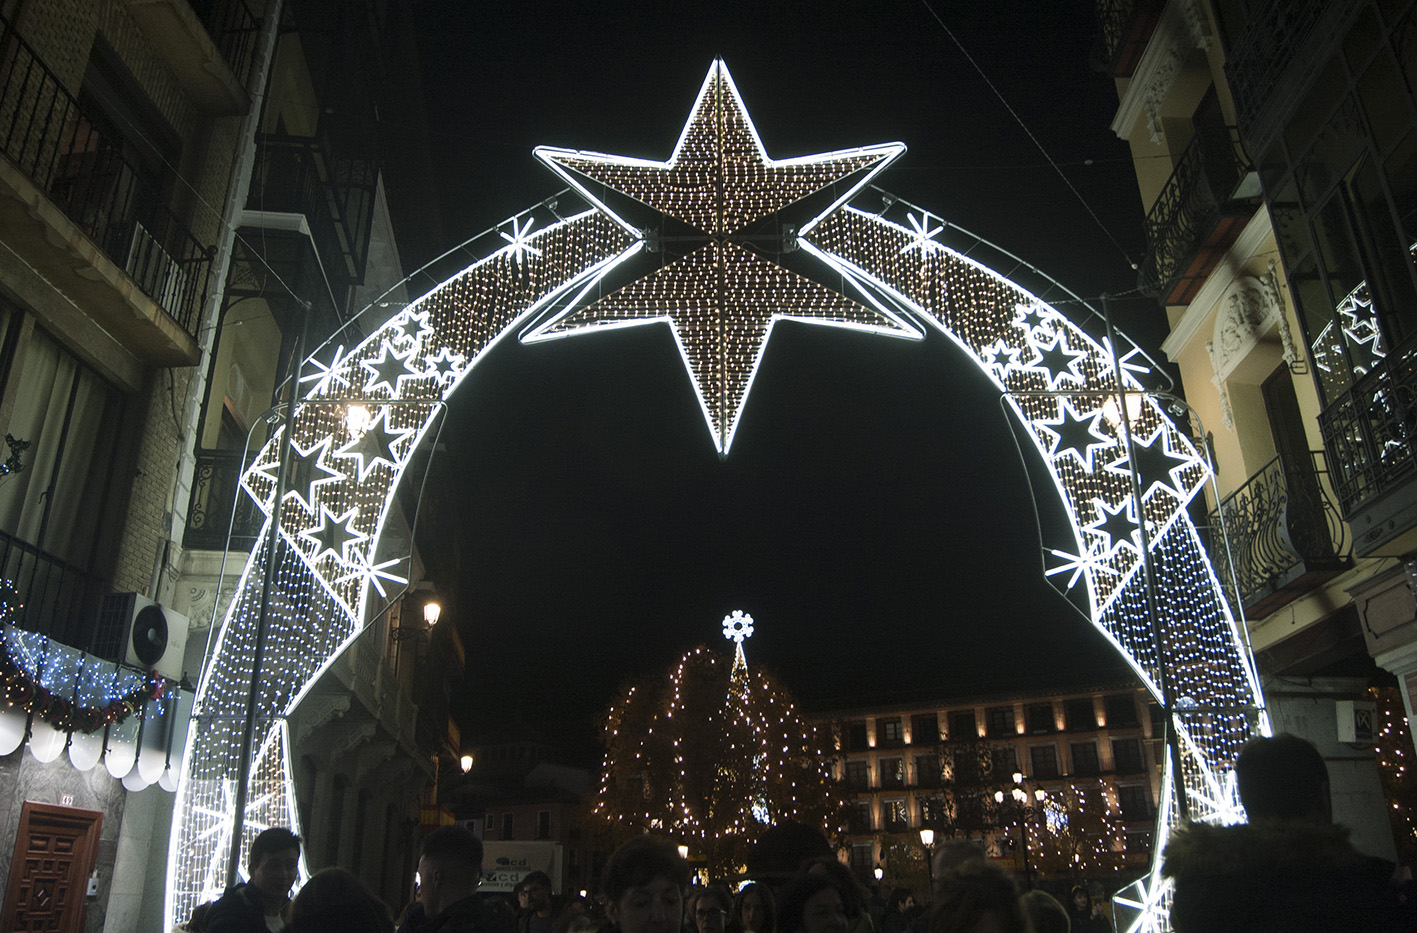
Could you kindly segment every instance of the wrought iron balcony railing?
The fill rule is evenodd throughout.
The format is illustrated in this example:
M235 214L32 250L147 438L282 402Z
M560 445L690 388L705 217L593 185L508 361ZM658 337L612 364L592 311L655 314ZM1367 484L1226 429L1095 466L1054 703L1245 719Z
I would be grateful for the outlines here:
M189 3L239 82L245 86L250 71L259 25L258 21L245 0L189 0Z
M13 535L0 531L0 576L15 588L23 605L15 621L19 627L47 635L68 645L87 646L104 596L108 591L108 582Z
M230 524L230 548L249 552L259 535L265 516L248 494L240 489L239 482L243 469L242 452L238 450L203 450L198 452L183 547L204 550L224 550L228 545L227 531ZM233 501L236 507L233 520Z
M1277 456L1211 511L1208 522L1213 554L1230 598L1253 618L1265 616L1342 571L1350 562L1343 554L1346 543L1346 529L1324 487L1323 452L1314 450L1301 460ZM1227 561L1224 541L1230 544Z
M1114 76L1125 77L1132 74L1145 49L1158 22L1164 5L1163 0L1097 0L1096 7L1104 44L1106 60Z
M27 178L40 189L171 317L193 337L206 295L210 253L166 205L160 184L125 157L123 141L104 129L100 116L86 112L9 21L0 16L0 149Z
M1238 223L1227 222L1227 218L1247 218L1254 208L1251 202L1236 203L1233 196L1247 173L1229 136L1229 128L1221 126L1205 131L1199 128L1146 217L1147 252L1141 272L1143 281L1154 284L1166 304L1188 303L1214 264L1208 254L1218 255L1229 243L1227 236L1238 233Z
M1417 471L1413 443L1417 438L1417 338L1413 338L1376 363L1353 387L1330 403L1319 416L1319 424L1332 474L1333 485L1344 519L1350 519L1377 497L1412 480Z

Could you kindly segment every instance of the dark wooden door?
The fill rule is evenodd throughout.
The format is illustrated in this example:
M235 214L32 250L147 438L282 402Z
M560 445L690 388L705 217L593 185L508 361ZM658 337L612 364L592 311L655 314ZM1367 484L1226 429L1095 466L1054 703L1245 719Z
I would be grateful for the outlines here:
M25 801L22 810L0 926L2 933L78 933L83 929L88 877L93 870L102 820L102 812Z

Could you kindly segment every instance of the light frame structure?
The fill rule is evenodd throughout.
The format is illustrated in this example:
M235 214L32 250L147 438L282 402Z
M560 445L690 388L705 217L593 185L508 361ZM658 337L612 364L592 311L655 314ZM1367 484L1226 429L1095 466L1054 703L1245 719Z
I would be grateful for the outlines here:
M854 302L849 314L835 306L811 321L913 339L932 329L949 339L989 378L1029 439L1071 523L1071 542L1045 551L1046 573L1072 595L1166 711L1175 740L1168 749L1150 872L1117 900L1126 931L1166 930L1170 888L1160 874L1160 853L1177 815L1216 822L1241 819L1231 765L1250 735L1268 732L1257 672L1187 508L1211 471L1187 432L1145 388L1146 366L1019 286L936 239L946 225L939 217L895 199L876 212L851 202L897 145L842 152L872 154L838 192L782 238ZM268 519L252 551L199 685L170 841L166 920L170 926L222 888L219 853L231 844L232 780L250 766L243 848L259 826L296 822L287 716L315 680L373 617L399 559L378 549L400 477L439 410L477 364L510 333L534 342L590 305L606 276L646 249L653 233L628 223L581 183L589 208L563 217L545 205L498 225L495 250L417 299L352 348L316 353L303 367L291 438L277 428L241 481ZM277 535L253 762L241 762L233 734L245 714L267 541ZM743 107L721 60L712 65L690 120L710 94L721 107ZM726 419L707 416L716 449L727 454L752 371ZM765 326L734 351L755 370L773 320L793 316L790 309L768 313ZM304 465L284 498L273 501L285 444ZM358 436L350 438L337 399L364 406L370 413ZM668 163L619 159L626 171L664 172ZM772 167L760 144L744 158ZM660 322L673 315L646 315L634 323Z

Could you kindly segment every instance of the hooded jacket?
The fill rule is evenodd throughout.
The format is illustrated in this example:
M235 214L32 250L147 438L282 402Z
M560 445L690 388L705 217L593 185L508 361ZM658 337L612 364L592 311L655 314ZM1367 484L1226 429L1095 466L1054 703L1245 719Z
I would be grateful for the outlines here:
M1393 880L1394 863L1360 854L1349 842L1349 829L1337 825L1295 821L1268 820L1229 826L1192 823L1177 828L1164 850L1163 874L1175 880L1171 922L1177 933L1216 933L1220 931L1248 931L1252 933L1320 931L1327 933L1417 930L1417 914Z

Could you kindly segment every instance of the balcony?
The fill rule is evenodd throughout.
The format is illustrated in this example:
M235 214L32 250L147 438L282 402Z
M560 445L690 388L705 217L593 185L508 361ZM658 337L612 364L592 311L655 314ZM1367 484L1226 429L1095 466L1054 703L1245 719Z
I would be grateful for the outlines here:
M43 634L69 645L87 646L103 597L109 591L107 582L6 532L0 531L0 577L11 582L17 591L23 606L15 622L18 627Z
M1153 283L1159 298L1167 305L1187 304L1194 299L1211 271L1215 268L1254 213L1259 198L1239 195L1249 173L1237 154L1227 127L1198 128L1146 218L1147 253L1141 271L1142 282Z
M1112 77L1128 77L1132 75L1148 44L1159 20L1164 6L1163 0L1097 0L1096 6L1105 50L1105 60Z
M155 365L190 365L199 359L194 337L206 296L211 254L169 208L160 183L126 158L122 141L101 128L101 120L85 112L6 19L0 18L0 149L6 158L0 161L0 236L15 254L17 276L29 272L28 282L60 291L138 360Z
M220 551L228 547L227 531L230 526L229 545L232 549L249 552L259 535L265 517L252 498L240 490L239 482L243 471L242 450L198 450L184 540L184 548ZM237 505L234 517L232 510L233 502Z
M1212 553L1224 579L1228 595L1251 618L1264 618L1350 567L1352 561L1342 554L1346 530L1324 486L1323 452L1315 450L1302 459L1277 456L1211 512L1207 523L1212 536ZM1229 561L1221 543L1222 539L1229 542Z
M245 0L126 0L129 10L145 37L198 107L211 114L228 115L245 113L251 104L245 88L252 64L259 23Z
M1354 552L1362 556L1417 525L1417 464L1412 445L1417 429L1417 338L1412 338L1379 362L1350 389L1335 399L1318 417L1329 465L1333 487L1343 518L1351 525L1355 537Z

